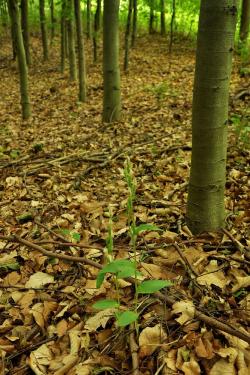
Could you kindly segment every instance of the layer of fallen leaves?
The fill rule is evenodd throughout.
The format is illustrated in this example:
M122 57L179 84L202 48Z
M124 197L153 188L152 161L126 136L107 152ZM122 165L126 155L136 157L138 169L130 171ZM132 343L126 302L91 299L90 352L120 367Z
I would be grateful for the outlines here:
M17 234L54 252L86 257L104 265L104 251L108 222L108 205L112 207L114 218L114 254L116 258L127 258L131 256L126 213L127 189L123 176L124 159L130 157L137 182L135 213L137 223L155 223L163 232L148 232L140 236L138 243L140 270L146 278L171 279L174 286L164 292L177 299L171 309L155 298L144 297L139 300L140 319L136 340L139 369L141 374L249 374L250 357L248 344L228 334L214 330L194 318L194 308L198 307L210 316L223 321L240 330L249 331L250 312L249 285L249 260L240 249L249 249L249 172L250 156L244 144L238 142L233 129L229 127L230 135L226 199L228 212L227 224L235 243L224 234L208 234L196 239L190 234L184 220L191 149L191 109L194 56L193 46L186 41L178 41L171 58L167 54L166 40L155 37L138 39L136 48L131 53L130 74L122 75L123 119L119 124L101 124L102 98L101 63L94 65L91 61L91 46L88 46L88 102L84 104L77 103L77 85L68 82L68 74L62 75L57 70L59 62L57 43L52 48L50 62L41 65L39 41L34 38L32 45L33 63L30 69L30 87L33 111L33 118L25 123L20 120L17 66L9 59L11 53L7 43L3 60L8 62L8 66L1 69L0 132L1 143L0 158L1 177L0 186L0 226L4 235ZM120 329L116 326L113 309L97 312L90 306L99 299L116 297L111 278L107 278L100 289L96 289L97 268L48 257L35 250L1 240L0 273L0 330L1 370L3 374L28 374L30 370L37 375L50 374L82 375L103 373L118 374L132 373L130 329ZM129 282L120 281L121 302L123 307L133 307L134 290ZM236 60L232 85L232 96L247 85L247 78L238 76L238 66ZM246 111L248 97L231 102L231 112L240 114ZM178 241L183 257L172 245Z

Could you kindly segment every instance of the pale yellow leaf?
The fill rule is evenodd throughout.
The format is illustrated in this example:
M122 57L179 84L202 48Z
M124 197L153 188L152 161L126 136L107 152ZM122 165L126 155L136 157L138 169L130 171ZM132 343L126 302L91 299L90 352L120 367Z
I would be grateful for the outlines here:
M30 277L28 281L26 282L25 287L28 288L34 288L34 289L43 287L45 285L50 283L54 283L54 277L51 275L41 272L37 272L30 276Z
M179 301L175 303L174 303L172 307L172 314L181 314L180 317L174 319L181 325L191 320L195 317L194 316L195 308L192 301Z
M150 355L166 340L167 336L162 327L159 323L153 327L147 327L141 331L139 338L139 355L142 359L143 358Z

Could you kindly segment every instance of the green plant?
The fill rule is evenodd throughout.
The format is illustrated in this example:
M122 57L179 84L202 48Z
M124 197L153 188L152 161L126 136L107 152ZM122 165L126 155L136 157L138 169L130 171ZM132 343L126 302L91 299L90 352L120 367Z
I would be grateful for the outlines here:
M151 294L163 288L171 285L171 282L167 280L148 280L140 282L138 277L142 276L138 270L138 262L136 245L138 236L141 232L155 230L153 231L160 230L157 226L150 224L141 224L137 226L134 210L134 203L136 195L136 181L132 171L132 166L129 159L125 162L124 173L124 177L128 187L127 212L127 216L129 231L131 246L133 254L133 259L119 259L113 260L113 241L112 218L112 212L109 208L109 219L108 234L106 242L106 246L108 257L106 257L108 263L98 274L96 284L97 288L100 288L107 274L112 274L116 290L116 299L112 300L104 299L105 300L100 300L93 305L94 308L104 310L102 309L114 308L117 323L121 328L138 320L139 315L138 312L138 294ZM124 310L121 303L118 279L122 279L131 278L131 276L134 280L135 290L134 305L132 310L128 309Z
M233 124L236 136L236 139L237 143L242 142L246 148L249 148L250 146L250 127L249 116L246 115L240 116L236 114L233 114L230 119L232 124Z

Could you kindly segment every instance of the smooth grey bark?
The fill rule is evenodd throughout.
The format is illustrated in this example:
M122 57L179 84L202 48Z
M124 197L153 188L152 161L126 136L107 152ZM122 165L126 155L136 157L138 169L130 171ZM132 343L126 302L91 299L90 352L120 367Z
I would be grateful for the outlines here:
M68 36L68 45L69 61L70 79L71 81L75 81L77 77L76 63L75 42L74 27L73 6L73 0L67 0L66 21Z
M120 79L119 58L119 0L104 0L103 29L103 71L104 85L103 108L103 121L110 123L119 120L121 115Z
M19 12L17 0L8 0L8 6L10 14L11 22L13 27L13 31L14 35L17 54L17 58L19 71L20 83L20 91L21 99L22 115L23 119L27 119L31 116L31 111L29 95L28 88L28 67L27 67L25 51L23 41Z
M26 58L27 65L29 66L31 62L30 49L29 27L28 14L28 0L21 0L20 6L21 12L21 23L23 39L24 46L25 50Z
M45 5L45 1L43 0L39 0L39 5L40 23L42 40L43 52L43 56L44 60L48 60L49 53L48 50L48 44L47 29L46 24Z
M100 27L101 11L101 6L102 0L97 0L96 10L95 12L94 21L94 25L93 44L93 56L94 62L97 62L98 56L98 43Z
M128 9L127 20L125 34L125 46L124 65L124 71L126 72L128 71L129 59L130 41L131 27L132 14L133 6L133 0L129 0Z
M247 40L249 32L250 18L250 0L242 0L241 20L240 25L240 38L243 42Z
M85 64L84 47L84 43L82 25L81 8L80 4L80 0L74 0L75 9L76 31L77 38L78 54L78 69L79 91L79 101L81 102L85 102L86 100L86 77Z
M206 231L214 231L223 227L225 215L224 200L227 144L227 130L229 87L230 80L235 30L237 18L238 4L237 0L201 0L201 4L198 33L194 87L192 125L192 156L187 208L187 222L189 227L194 234Z

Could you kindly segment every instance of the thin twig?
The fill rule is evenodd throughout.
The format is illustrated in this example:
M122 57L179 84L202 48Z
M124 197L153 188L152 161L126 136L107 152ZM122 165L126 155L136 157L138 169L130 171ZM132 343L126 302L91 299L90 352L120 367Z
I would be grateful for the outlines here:
M135 325L133 324L130 325L131 331L129 335L129 342L131 355L132 361L132 375L138 375L140 374L139 369L138 350L138 346L135 340L134 332L135 328Z

